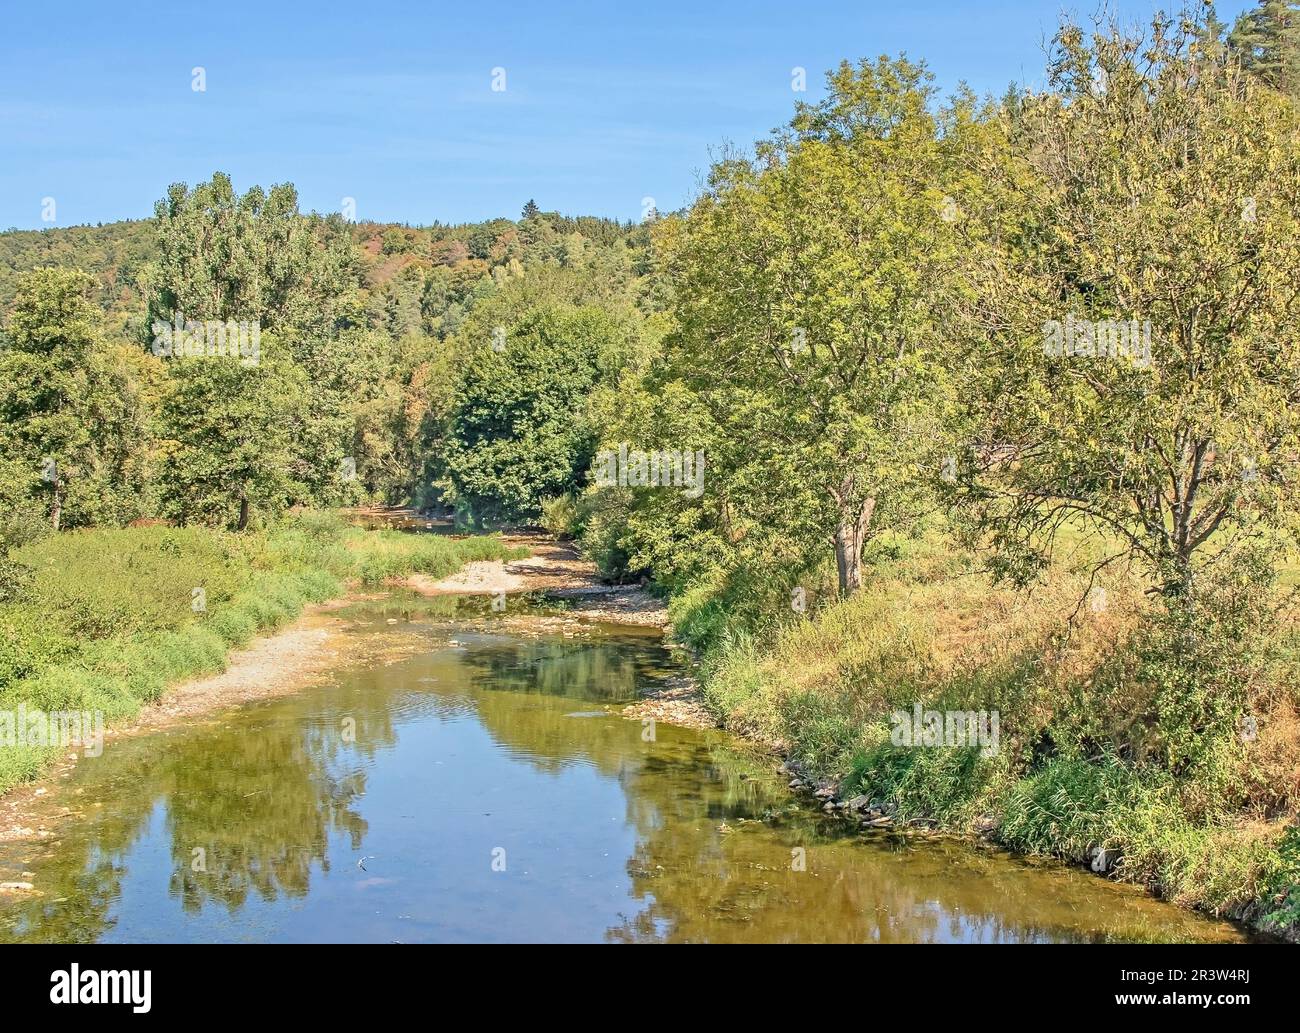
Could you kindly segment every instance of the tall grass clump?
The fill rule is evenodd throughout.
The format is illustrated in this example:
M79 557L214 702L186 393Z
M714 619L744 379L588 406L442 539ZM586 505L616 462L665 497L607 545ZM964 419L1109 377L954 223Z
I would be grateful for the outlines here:
M516 558L526 554L527 549L509 549L496 537L479 537L456 539L433 535L416 535L390 530L362 531L356 530L349 534L344 543L350 553L351 565L357 577L365 584L377 584L389 579L418 574L439 578L455 572L468 562Z

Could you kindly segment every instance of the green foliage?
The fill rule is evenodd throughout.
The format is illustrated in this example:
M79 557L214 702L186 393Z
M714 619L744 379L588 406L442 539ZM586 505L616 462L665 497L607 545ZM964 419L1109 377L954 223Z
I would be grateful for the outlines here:
M722 645L725 636L734 635L731 626L732 611L728 599L710 582L701 582L686 590L675 594L670 604L670 614L675 636L698 652L709 652Z
M478 225L421 227L356 224L300 214L291 184L237 193L228 176L219 173L195 187L172 186L151 220L29 233L0 233L0 304L17 297L19 277L48 264L85 268L94 277L80 284L108 314L94 312L95 322L137 345L133 355L110 343L111 370L98 370L91 386L104 387L90 421L74 420L70 427L91 427L101 442L64 490L62 523L107 525L164 513L176 519L239 524L243 496L250 496L249 520L263 519L293 500L324 506L370 500L437 505L454 502L442 453L451 392L465 357L495 325L510 325L539 306L596 304L632 328L652 303L644 286L649 240L644 228L598 218L569 218L532 209L522 224L500 219ZM258 326L287 358L261 382L190 362L158 361L138 352L139 342L163 355L174 320L241 320ZM43 503L47 521L51 491L39 480L44 455L20 476L24 499ZM282 426L269 427L265 418L267 397L283 394ZM251 437L267 442L265 469L251 469ZM450 348L443 345L464 327L467 333ZM354 463L356 480L339 477Z
M626 330L608 315L592 308L545 308L532 310L498 336L499 347L489 338L469 353L458 379L448 423L445 460L448 478L458 497L464 498L480 521L517 521L540 517L544 500L578 487L595 451L596 432L586 414L586 399L602 377L614 376L626 347Z
M898 819L927 818L949 825L966 826L976 815L977 807L997 765L997 761L982 757L978 747L925 750L895 748L886 742L871 749L857 752L852 758L843 792L861 792L888 803Z
M667 343L673 372L700 400L715 424L709 474L731 488L730 503L755 525L781 530L805 548L834 541L841 593L852 593L860 584L862 547L869 536L913 519L927 486L937 478L944 452L948 387L945 359L951 304L959 290L960 220L950 217L972 121L966 100L935 117L927 70L901 58L841 66L828 76L828 98L816 107L801 106L788 131L759 146L755 160L731 158L714 165L709 190L681 223L671 222L661 233L677 326Z
M739 642L749 642L785 627L782 617L793 619L799 615L791 608L792 590L797 587L797 571L762 562L756 556L742 555L732 567L716 569L676 595L669 609L677 634L706 657L716 650L725 651Z
M1057 758L1012 786L1003 801L998 836L1012 846L1030 853L1056 854L1079 860L1087 859L1089 850L1099 845L1113 846L1122 827L1125 810L1135 803L1136 787L1130 773L1112 760L1099 764L1087 761Z
M247 365L240 358L215 356L172 358L171 389L163 402L162 419L167 430L160 483L164 513L182 522L241 528L259 511L273 515L282 511L302 490L294 481L295 433L306 420L307 376L271 337L261 338L261 360L255 365Z
M1279 845L1277 854L1279 861L1270 886L1271 893L1267 910L1263 918L1263 925L1267 928L1282 932L1300 927L1300 825L1293 825L1285 833Z
M1278 854L1279 823L1258 816L1293 812L1296 793L1274 775L1261 785L1256 771L1263 751L1286 751L1270 771L1285 770L1298 745L1277 727L1264 747L1269 719L1295 712L1294 664L1279 664L1271 557L1222 554L1214 574L1199 579L1193 596L1125 602L1120 583L1110 583L1113 609L1140 606L1131 619L1076 615L1090 574L1052 566L1051 585L1028 600L983 581L941 535L922 541L881 542L870 554L867 590L847 601L826 603L828 582L809 576L808 615L793 615L775 591L760 606L746 605L762 592L754 579L717 577L677 594L669 607L677 636L703 650L704 699L728 727L779 747L817 777L837 780L842 797L861 792L888 806L896 820L926 819L959 831L979 830L1018 850L1087 862L1098 845L1110 851L1118 877L1144 884L1185 905L1259 921L1265 912L1288 915L1287 862ZM902 749L890 742L890 714L918 702L938 710L997 710L1000 714L1000 748L990 757L970 748ZM1260 742L1243 734L1245 717L1257 718Z
M1226 824L1191 821L1179 805L1177 794L1165 778L1133 770L1109 757L1098 763L1057 759L1011 787L1002 804L998 839L1019 850L1061 855L1080 862L1093 856L1096 847L1107 849L1120 877L1148 886L1170 900L1221 915L1260 920L1262 925L1284 931L1285 908L1268 919L1262 913L1275 897L1287 898L1273 890L1279 879L1293 877L1274 842Z
M341 222L312 222L298 214L296 189L290 184L274 185L268 193L255 186L241 196L236 193L228 175L216 172L210 181L190 189L184 184L173 184L155 207L156 257L146 276L150 334L155 323L168 324L179 316L185 320L229 320L259 322L265 330L299 328L329 335L356 305L348 289L355 282L350 245Z
M209 606L226 602L249 575L249 564L232 544L199 529L161 528L81 531L50 537L16 551L15 558L33 571L33 583L23 596L25 602L45 615L52 625L78 637L93 639L148 630L176 628L193 621L192 598L196 587L205 590Z
M70 657L78 650L76 639L53 623L38 610L32 607L10 603L0 606L0 687L9 684Z
M1269 86L1300 101L1300 5L1294 0L1258 0L1255 7L1244 12L1239 16L1227 38L1229 51L1245 70Z
M578 500L581 542L607 575L619 579L653 574L658 583L678 592L736 560L737 542L747 533L764 565L771 563L773 554L784 554L791 546L778 530L744 521L731 502L733 488L715 483L721 455L712 420L699 398L675 380L667 364L657 358L641 357L629 362L616 382L592 393L592 412L603 431L600 449L616 453L623 445L640 450L692 451L704 454L703 494L697 499L675 489L589 485ZM658 335L658 326L651 324L651 336Z
M1274 569L1266 556L1245 557L1237 566L1215 569L1189 592L1166 600L1136 637L1137 666L1132 676L1136 684L1150 687L1156 724L1148 746L1164 769L1196 783L1202 808L1221 807L1240 797L1242 790L1231 774L1240 768L1244 722L1255 720L1251 712L1253 689L1263 681L1278 640Z
M27 522L32 509L42 508L54 528L132 517L132 496L139 491L141 420L136 403L126 386L126 371L98 335L99 314L88 299L92 278L78 271L42 267L20 277L7 331L7 345L0 354L0 447L6 459L0 489L15 507L7 522Z
M151 224L147 219L32 231L9 231L0 233L0 311L9 312L16 296L18 279L24 274L41 267L58 267L83 270L94 277L93 299L106 315L111 332L126 334L131 323L137 328L143 323L143 299L138 282L139 273L147 261L153 238Z
M373 531L353 540L353 561L357 575L364 583L373 584L392 578L419 573L437 579L453 573L466 563L475 561L519 558L527 553L527 549L506 549L497 538L481 537L454 540L438 536L409 534L396 531Z
M1300 206L1300 159L1294 107L1286 98L1249 82L1234 64L1218 62L1201 44L1198 23L1157 18L1148 37L1108 29L1091 36L1068 22L1057 36L1046 92L1025 96L981 155L979 169L992 186L994 237L973 252L977 286L967 304L975 433L965 467L969 502L1009 574L1022 582L1036 577L1063 527L1078 525L1119 540L1118 558L1133 557L1168 592L1182 592L1218 544L1292 532L1298 482L1292 472L1300 435L1300 354L1292 329L1300 315L1300 297L1276 287L1300 279L1300 253L1295 246L1295 213ZM1131 323L1141 332L1119 355L1109 329ZM1075 320L1085 325L1064 355L1054 353Z
M0 460L0 543L7 545L22 544L49 531L49 524L39 494L39 468L34 469L29 461L5 458Z
M550 533L561 539L570 539L576 536L581 530L578 507L572 493L567 493L553 498L543 500L541 506L542 513L540 523Z

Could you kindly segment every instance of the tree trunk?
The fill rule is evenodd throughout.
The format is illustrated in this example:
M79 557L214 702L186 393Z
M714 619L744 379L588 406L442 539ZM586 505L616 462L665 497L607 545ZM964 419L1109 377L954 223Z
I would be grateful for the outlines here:
M1188 548L1177 553L1170 563L1170 570L1162 587L1162 594L1168 598L1182 598L1190 595L1193 584L1193 573L1191 557L1192 550Z
M247 525L249 517L249 503L246 497L240 500L240 510L236 529L240 531L244 530Z
M846 598L852 595L861 587L862 549L876 503L875 497L866 500L857 507L856 511L842 509L834 540L834 544L837 566L840 598Z

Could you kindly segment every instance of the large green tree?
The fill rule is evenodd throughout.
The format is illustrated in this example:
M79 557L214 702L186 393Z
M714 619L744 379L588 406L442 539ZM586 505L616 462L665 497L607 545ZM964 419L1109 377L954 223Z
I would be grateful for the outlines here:
M294 496L327 503L341 498L340 470L352 449L356 413L382 371L371 342L360 325L364 318L350 236L342 222L301 216L294 187L287 184L236 194L228 176L220 173L192 189L177 183L156 206L157 258L147 273L149 329L156 351L169 326L217 321L239 324L246 333L272 333L279 349L268 364L255 355L237 359L168 355L172 392L166 403L165 433L176 445L165 453L164 490L169 510L185 518L246 524L250 509Z
M1295 0L1260 0L1255 7L1242 13L1235 22L1227 40L1231 53L1244 69L1268 85L1285 93L1294 99L1300 100L1300 3Z
M269 335L263 335L261 361L254 367L231 357L208 356L176 357L172 388L163 402L161 416L164 452L160 478L164 511L177 521L243 529L255 513L277 513L303 494L303 484L295 478L296 445L303 437L303 425L310 416L306 376L282 344Z
M354 258L350 238L338 217L329 220L311 219L299 214L296 190L292 184L274 185L269 192L255 186L240 196L225 173L215 173L210 181L191 188L175 183L155 206L156 245L154 262L146 272L149 323L170 323L179 314L191 320L243 320L260 322L262 329L284 331L291 329L329 335L356 318Z
M945 323L958 287L963 147L977 125L967 100L937 115L928 71L907 61L883 59L842 66L828 76L828 97L816 106L802 106L786 132L759 146L755 159L731 158L713 167L709 188L679 227L674 219L661 233L677 325L669 340L670 360L715 421L714 453L707 457L710 483L731 482L736 507L757 526L778 530L813 549L833 549L843 595L860 588L863 545L870 536L912 517L943 464L948 389Z
M140 464L132 458L147 449L127 372L100 336L101 313L88 298L96 286L90 276L78 271L44 266L20 277L0 359L0 442L12 473L16 462L24 472L29 494L44 499L52 528L132 515L127 498L136 488Z
M1090 529L1121 559L1136 558L1174 596L1188 588L1199 565L1230 553L1220 546L1286 530L1296 502L1300 388L1300 244L1293 221L1300 206L1300 143L1290 102L1197 47L1201 26L1157 17L1146 36L1105 28L1091 34L1068 23L1057 38L1046 92L1025 97L1004 124L1020 158L1010 163L996 152L982 170L999 189L999 253L983 255L987 276L962 327L975 335L986 425L975 459L984 461L976 497L1005 571L1027 578L1041 569L1062 527ZM1113 330L1130 327L1128 347L1114 348ZM1074 342L1061 349L1062 327L1073 327Z
M581 484L594 454L597 432L589 417L588 398L599 381L613 379L630 345L631 329L596 308L548 305L530 309L463 353L442 448L445 473L458 498L466 502L477 519L513 521L538 517L543 500L572 491Z

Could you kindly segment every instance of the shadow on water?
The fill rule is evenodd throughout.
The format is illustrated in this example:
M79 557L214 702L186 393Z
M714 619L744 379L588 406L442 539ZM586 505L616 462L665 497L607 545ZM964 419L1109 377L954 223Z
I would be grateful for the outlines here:
M768 759L752 755L723 735L657 726L653 735L618 712L646 684L676 673L671 654L654 637L600 626L581 633L521 628L489 612L484 602L396 595L349 610L352 634L400 628L425 639L422 650L410 658L347 673L299 695L233 711L201 726L111 743L101 758L84 760L59 798L79 812L48 842L0 847L0 880L28 870L40 896L0 898L0 941L176 940L367 941L933 941L1240 940L1237 928L1192 915L1077 871L1029 864L960 843L857 833L790 798Z

